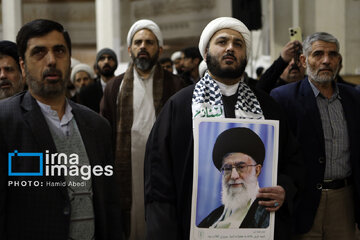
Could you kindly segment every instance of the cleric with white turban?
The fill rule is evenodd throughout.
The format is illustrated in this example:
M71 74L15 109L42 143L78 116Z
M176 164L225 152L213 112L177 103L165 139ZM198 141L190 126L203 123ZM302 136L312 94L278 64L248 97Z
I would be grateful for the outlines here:
M158 41L159 46L162 47L163 45L163 37L160 29L158 25L154 22L150 20L146 19L142 19L140 20L139 20L132 25L128 33L127 38L127 45L130 46L132 41L132 39L136 32L140 31L138 30L146 29L150 30L156 37Z
M199 50L207 65L208 70L198 82L181 90L169 99L157 117L148 138L144 160L145 204L147 239L177 239L188 240L199 236L225 233L242 235L241 229L260 229L264 234L278 240L291 240L292 221L290 213L298 200L296 197L302 182L302 161L296 153L298 148L292 136L291 131L281 108L270 96L255 88L250 88L245 81L245 70L251 46L249 29L240 21L229 17L221 17L210 22L204 29L200 37ZM280 124L279 141L276 148L280 153L278 159L278 184L259 188L257 180L265 154L264 145L258 135L250 130L254 139L250 139L251 134L241 135L244 139L232 138L225 137L223 146L212 150L214 163L219 170L223 170L223 158L226 153L234 152L234 148L227 148L242 141L241 145L236 145L236 152L246 151L237 147L244 147L244 140L252 149L245 154L253 158L246 158L246 174L240 173L240 162L245 162L241 154L228 156L226 170L232 171L232 179L221 176L219 171L209 172L206 165L202 164L199 155L208 162L209 143L205 148L197 147L193 136L200 129L212 131L221 131L232 136L233 131L228 132L222 127L231 128L237 127L233 123L240 119L253 123L264 120L265 116L270 120L274 120ZM270 213L275 212L276 221L271 220L271 228L269 224ZM219 180L213 181L215 174L219 174ZM191 178L195 174L201 176L201 182L197 177ZM222 191L218 188L219 183L223 186ZM224 228L217 231L213 228Z
M88 65L83 63L80 63L76 65L72 68L71 76L70 78L73 84L75 81L75 77L76 73L81 72L81 71L86 72L89 76L89 78L93 79L95 78L95 74L93 69Z
M236 31L240 33L243 37L245 41L246 47L246 57L248 58L250 53L251 43L250 36L250 32L248 28L239 20L234 18L228 17L220 17L211 21L204 29L201 35L199 43L199 50L204 60L205 58L206 60L205 55L206 49L213 35L218 31L224 29L231 29Z
M177 51L175 52L171 55L171 59L173 62L177 59L180 59L182 56L182 52L181 51Z

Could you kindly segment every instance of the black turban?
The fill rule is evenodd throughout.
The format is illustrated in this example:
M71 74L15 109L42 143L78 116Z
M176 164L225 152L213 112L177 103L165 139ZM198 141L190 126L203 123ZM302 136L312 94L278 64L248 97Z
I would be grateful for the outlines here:
M226 154L231 153L242 153L248 155L254 159L256 163L262 165L265 157L265 147L262 141L259 136L250 129L246 128L238 127L240 128L231 128L223 132L218 136L214 145L213 152L213 161L215 166L220 170L222 166L223 158Z
M19 58L17 50L17 45L13 42L5 40L1 40L3 41L0 41L0 54L12 57L16 62L20 70Z

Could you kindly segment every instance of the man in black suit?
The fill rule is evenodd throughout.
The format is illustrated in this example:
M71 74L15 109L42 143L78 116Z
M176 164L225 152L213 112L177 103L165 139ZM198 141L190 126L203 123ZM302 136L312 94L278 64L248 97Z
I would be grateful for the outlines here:
M213 150L213 161L216 168L222 172L222 205L210 213L198 226L202 228L267 228L269 225L269 213L264 206L259 205L260 199L256 198L259 188L258 180L265 157L265 147L259 136L251 130L247 128L230 128L219 135L216 140Z
M115 77L114 73L117 68L118 64L117 57L114 51L108 48L103 48L97 53L96 60L96 66L98 74L98 78L94 82L83 88L80 92L79 99L79 103L88 107L98 113L100 112L100 102L103 96L104 90L108 81Z
M287 114L291 129L301 145L302 152L306 168L305 185L304 193L294 215L296 240L310 239L355 239L355 224L360 230L360 210L359 206L360 192L360 150L359 146L360 124L360 95L353 87L335 82L341 65L340 44L336 37L326 32L318 32L307 36L303 43L303 53L300 57L300 62L307 72L307 76L303 80L282 86L271 91L271 96L281 105Z
M18 33L17 40L21 70L25 75L29 90L18 95L0 102L0 239L28 239L45 240L90 239L122 239L121 226L118 216L120 215L117 196L112 196L112 158L110 128L106 120L89 110L66 99L65 95L66 85L70 72L71 42L69 35L59 23L53 21L40 19L25 24ZM24 156L24 152L31 155L37 154L37 157Z

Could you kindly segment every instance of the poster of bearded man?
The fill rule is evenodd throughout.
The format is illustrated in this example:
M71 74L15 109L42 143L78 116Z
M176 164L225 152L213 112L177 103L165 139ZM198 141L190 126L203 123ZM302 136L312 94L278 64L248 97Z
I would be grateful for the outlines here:
M259 189L267 187L276 186L277 180L277 172L279 125L278 121L266 120L250 120L195 118L194 123L194 160L192 206L191 223L191 240L222 239L273 239L274 233L274 213L267 210L265 206L261 205L262 201L268 201L269 199L258 198Z

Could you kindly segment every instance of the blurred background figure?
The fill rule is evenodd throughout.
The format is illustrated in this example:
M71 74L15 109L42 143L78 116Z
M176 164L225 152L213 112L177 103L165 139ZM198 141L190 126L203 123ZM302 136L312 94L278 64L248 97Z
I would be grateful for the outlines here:
M183 57L181 62L181 66L183 70L182 77L184 80L186 84L190 85L197 82L200 78L198 66L203 59L197 47L189 47L182 50L183 54Z
M162 58L161 59L160 57L159 62L163 69L164 69L172 73L173 71L173 63L170 58L166 57Z
M110 80L114 77L115 70L117 69L118 63L117 57L115 53L112 49L106 48L102 48L97 54L96 59L97 79L92 83L82 89L79 94L79 103L82 104L99 113L100 111L100 102L103 96L103 93L107 83Z
M80 63L73 67L72 70L70 79L72 84L74 85L76 91L75 95L70 99L78 103L79 99L79 93L83 87L87 86L92 83L94 82L95 74L93 70L90 66L86 64Z
M76 93L76 91L75 87L70 78L66 80L66 97L72 99ZM71 58L71 69L76 66L76 65L80 63L80 61L72 57Z
M23 91L24 87L24 81L21 72L19 62L19 57L17 52L17 48L16 44L10 41L5 41L0 41L0 100L14 95L19 92Z
M261 76L256 86L256 87L265 91L269 93L274 88L284 85L288 83L295 82L302 80L305 76L305 68L300 62L299 58L302 53L302 45L299 41L295 40L287 43L282 49L280 56L273 63Z
M257 81L258 80L259 80L262 75L264 71L264 67L258 67L256 70Z
M180 75L184 72L183 71L181 67L181 62L183 55L181 51L177 51L175 52L171 55L171 59L173 63L175 69L174 70L174 74L176 74Z

